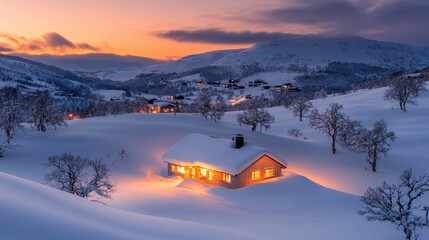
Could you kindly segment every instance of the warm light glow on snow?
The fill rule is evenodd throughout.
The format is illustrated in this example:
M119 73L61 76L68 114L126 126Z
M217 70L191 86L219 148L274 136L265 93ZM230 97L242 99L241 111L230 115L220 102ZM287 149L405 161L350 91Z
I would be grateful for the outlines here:
M229 100L230 104L233 106L235 105L243 102L247 100L245 99L247 98L243 97L239 99L233 99Z

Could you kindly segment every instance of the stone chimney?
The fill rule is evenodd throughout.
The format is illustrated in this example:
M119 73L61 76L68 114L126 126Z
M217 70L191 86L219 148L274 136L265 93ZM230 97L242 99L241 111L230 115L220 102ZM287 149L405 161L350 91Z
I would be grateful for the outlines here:
M235 147L238 149L244 146L244 135L242 134L236 134L235 137Z

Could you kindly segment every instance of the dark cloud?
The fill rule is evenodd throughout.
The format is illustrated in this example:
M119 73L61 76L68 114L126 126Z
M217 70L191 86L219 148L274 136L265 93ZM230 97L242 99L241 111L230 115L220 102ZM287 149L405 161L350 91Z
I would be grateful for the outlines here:
M306 0L302 5L291 7L278 8L266 11L262 11L259 15L261 21L268 25L274 23L279 24L283 23L294 24L300 24L320 27L324 33L343 34L350 34L385 40L398 41L415 44L429 45L429 32L427 26L429 19L429 1L425 0L389 1L371 1L367 0L353 1L327 0L323 1L313 0Z
M76 46L71 42L64 37L57 33L53 32L52 33L48 33L43 36L44 39L46 43L47 44L52 47L67 48L76 48Z
M81 49L83 49L97 51L99 50L99 48L94 46L87 43L80 43L76 44L77 47Z
M0 53L3 52L11 52L12 50L12 49L5 46L0 45Z
M10 52L26 52L28 51L44 53L49 52L65 52L77 50L81 50L98 51L100 48L94 46L88 43L74 43L69 40L63 36L55 32L50 32L52 33L47 33L40 38L29 39L21 36L17 36L1 33L0 34L0 44L4 44Z
M214 29L190 30L174 30L163 32L158 32L154 34L157 36L163 38L174 40L180 42L198 42L216 44L250 44L270 40L276 39L280 39L291 35L283 33L277 32L252 32L248 31L236 32L230 32L224 31L220 29L212 28Z

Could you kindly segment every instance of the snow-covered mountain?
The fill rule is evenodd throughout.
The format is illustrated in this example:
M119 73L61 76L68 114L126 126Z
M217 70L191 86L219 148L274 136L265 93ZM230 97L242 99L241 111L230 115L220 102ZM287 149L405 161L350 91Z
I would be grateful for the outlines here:
M313 68L319 66L323 67L332 62L362 63L392 69L400 69L417 68L429 65L429 49L394 43L377 41L356 37L331 37L309 36L292 36L281 40L275 40L257 44L249 49L226 56L213 64L223 66L230 66L238 68L244 65L258 64L265 67L286 67L291 64L302 65L307 65Z
M5 86L19 86L23 91L46 90L53 92L58 91L67 94L71 93L79 95L91 92L90 87L95 85L104 84L100 80L80 77L71 72L62 69L14 56L0 55L0 87Z
M161 63L162 61L150 58L129 55L123 56L114 54L102 53L93 53L89 54L58 55L42 54L44 55L13 54L23 58L49 65L55 66L70 71L75 71L92 72L103 71L107 72L111 71L128 70L138 67L148 66Z
M219 51L205 53L188 56L178 60L162 64L139 68L131 71L121 71L114 73L104 75L105 78L116 80L125 81L133 78L140 74L157 73L180 73L199 68L210 66L215 66L235 69L239 73L245 68L258 68L254 71L261 72L286 71L293 72L299 72L311 70L317 70L324 67L333 62L362 64L394 70L422 68L429 65L429 49L401 44L366 39L358 37L336 37L306 36L296 35L284 39L265 42L257 44L252 47L247 49Z

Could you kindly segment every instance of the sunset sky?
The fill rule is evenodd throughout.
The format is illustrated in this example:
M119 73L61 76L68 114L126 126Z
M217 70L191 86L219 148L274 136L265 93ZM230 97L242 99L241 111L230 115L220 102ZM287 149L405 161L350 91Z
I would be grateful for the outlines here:
M0 53L56 54L60 55L73 53L106 52L124 55L134 55L162 59L175 59L186 55L220 49L243 48L250 46L257 42L280 38L288 34L355 35L375 39L418 45L429 45L429 31L427 25L429 21L429 1L424 0L286 0L108 0L0 0Z

